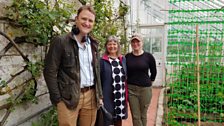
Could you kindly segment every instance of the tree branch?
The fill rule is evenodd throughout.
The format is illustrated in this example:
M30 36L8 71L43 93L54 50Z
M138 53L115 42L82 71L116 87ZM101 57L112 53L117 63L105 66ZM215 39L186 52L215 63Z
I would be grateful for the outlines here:
M16 27L25 27L25 25L22 25L18 23L14 20L11 19L7 17L0 17L0 21L4 21L10 25Z

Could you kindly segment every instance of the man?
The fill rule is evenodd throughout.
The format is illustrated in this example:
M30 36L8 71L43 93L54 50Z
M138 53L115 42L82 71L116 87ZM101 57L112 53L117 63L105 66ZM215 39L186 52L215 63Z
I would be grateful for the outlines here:
M52 41L45 62L44 76L49 90L50 97L52 104L56 105L57 107L59 126L77 126L77 120L79 117L79 126L94 126L96 118L97 109L102 103L102 93L100 79L99 74L98 53L97 49L98 43L91 37L87 35L93 28L94 23L95 19L95 12L91 6L83 6L78 9L76 20L75 18L76 27L73 27L72 32L62 36L55 37Z

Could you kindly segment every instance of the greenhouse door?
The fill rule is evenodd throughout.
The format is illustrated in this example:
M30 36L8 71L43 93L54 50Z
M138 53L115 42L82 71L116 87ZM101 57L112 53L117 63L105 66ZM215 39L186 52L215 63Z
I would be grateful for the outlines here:
M144 39L144 50L149 52L152 53L156 60L157 72L157 76L155 81L153 84L153 86L157 87L165 85L165 77L166 73L165 66L165 39L166 37L165 32L164 25L161 25L159 26L141 27L140 30L143 35ZM150 75L150 72L149 73Z

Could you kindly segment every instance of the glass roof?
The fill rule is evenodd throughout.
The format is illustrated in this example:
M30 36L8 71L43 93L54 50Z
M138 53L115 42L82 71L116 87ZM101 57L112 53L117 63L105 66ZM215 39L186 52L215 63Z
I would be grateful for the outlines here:
M224 26L224 0L124 0L130 7L130 11L127 17L128 18L128 22L127 23L129 27L128 32L130 34L136 31L140 28L146 28L160 25L160 26L168 24L170 26L169 29L170 30L174 29L174 30L178 29L183 30L181 29L190 30L190 31L195 29L194 25L189 26L184 24L192 24L190 23L199 24L200 26L200 30L205 32L209 32L209 33L213 32L223 36ZM171 26L169 24L180 24L178 25L173 25Z
M127 0L126 2L130 7L129 20L132 25L137 23L140 24L149 24L164 23L168 23L168 21L166 21L167 13L166 12L170 10L190 10L188 11L198 10L197 13L193 13L192 15L184 15L189 18L189 16L193 18L195 16L199 17L199 14L202 18L204 16L208 17L208 13L213 19L211 20L216 20L223 21L224 9L224 0L174 0Z
M207 34L204 36L210 39L211 38L215 41L219 41L223 38L218 36L223 36L224 26L224 0L174 0L170 0L169 3L169 16L168 23L170 24L174 24L170 27L171 31L173 29L182 29L184 28L186 30L193 31L195 26L189 24L199 24L200 29L198 29L202 32L200 33Z

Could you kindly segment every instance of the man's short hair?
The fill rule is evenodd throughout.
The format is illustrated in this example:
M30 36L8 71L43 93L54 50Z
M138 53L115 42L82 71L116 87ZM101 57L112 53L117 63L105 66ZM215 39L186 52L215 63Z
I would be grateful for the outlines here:
M94 9L91 5L85 5L81 6L78 10L77 15L78 17L80 13L84 10L88 10L89 11L96 16L96 13Z

